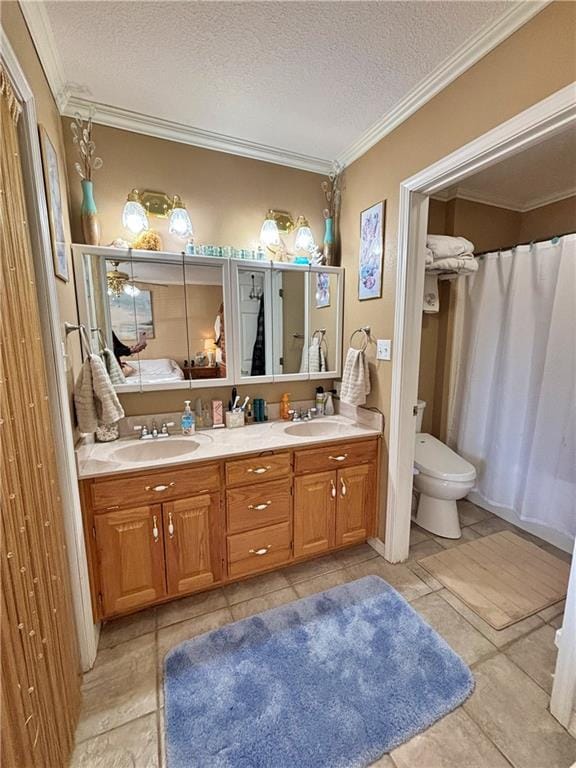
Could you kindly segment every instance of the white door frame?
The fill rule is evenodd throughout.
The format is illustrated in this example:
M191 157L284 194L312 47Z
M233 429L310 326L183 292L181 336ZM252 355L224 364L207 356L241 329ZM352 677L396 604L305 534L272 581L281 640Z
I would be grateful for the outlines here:
M2 62L22 104L20 123L22 146L22 158L32 247L48 382L51 416L53 425L69 567L74 615L78 638L82 670L90 669L96 657L99 627L94 625L91 608L91 599L75 458L73 430L71 422L61 333L62 329L53 268L52 249L45 193L34 95L4 31L0 25L0 49Z
M395 340L396 358L392 373L389 455L389 474L384 552L387 560L397 563L407 558L409 550L414 452L415 415L414 410L417 394L421 335L425 237L428 214L428 196L525 149L547 137L576 122L576 83L572 83L403 182L400 187L398 249L395 307ZM566 710L572 707L576 694L576 655L573 650L560 648L559 659L563 660L562 689L555 682L553 698L556 716L566 726ZM576 606L567 603L565 622L576 623ZM573 572L571 595L572 604L576 602ZM561 646L569 643L569 633L565 631Z

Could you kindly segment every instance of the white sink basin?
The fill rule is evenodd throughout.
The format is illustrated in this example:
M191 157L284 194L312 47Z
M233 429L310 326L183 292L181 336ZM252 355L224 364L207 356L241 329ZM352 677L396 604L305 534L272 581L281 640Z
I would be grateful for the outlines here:
M307 437L326 436L342 434L349 434L351 429L352 425L345 425L339 422L325 421L307 421L293 424L284 428L284 432L289 435L294 436Z
M193 453L199 448L199 442L193 439L183 439L163 438L146 441L140 441L136 444L125 445L114 450L113 455L116 460L131 462L148 462L155 459L159 460L175 458Z

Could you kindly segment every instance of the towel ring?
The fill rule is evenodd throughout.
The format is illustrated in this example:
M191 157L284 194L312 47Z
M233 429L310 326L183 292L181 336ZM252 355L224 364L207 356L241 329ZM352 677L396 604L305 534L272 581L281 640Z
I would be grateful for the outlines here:
M363 334L363 338L362 345L360 351L364 352L367 348L370 340L370 327L363 327L353 331L350 337L350 347L353 347L353 340L356 334L360 333Z

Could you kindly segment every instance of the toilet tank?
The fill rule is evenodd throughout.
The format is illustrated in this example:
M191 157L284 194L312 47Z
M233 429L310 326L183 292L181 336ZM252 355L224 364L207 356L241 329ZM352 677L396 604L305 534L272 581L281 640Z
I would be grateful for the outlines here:
M422 432L422 426L424 411L426 406L426 402L422 400L417 400L416 408L417 412L416 425L416 433Z

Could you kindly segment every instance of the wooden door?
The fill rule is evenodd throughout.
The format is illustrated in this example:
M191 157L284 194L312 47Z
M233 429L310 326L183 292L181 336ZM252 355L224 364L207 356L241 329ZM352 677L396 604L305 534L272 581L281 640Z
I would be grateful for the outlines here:
M365 540L368 536L368 521L370 512L374 503L375 474L376 470L373 464L364 464L359 466L338 470L337 485L336 536L335 543L337 547Z
M224 534L220 510L220 495L216 493L208 493L163 504L163 513L167 576L169 593L175 595L192 592L209 586L222 579L222 562L221 543Z
M334 546L336 497L337 493L336 484L338 474L334 471L296 477L294 485L294 557L320 553L329 549Z
M164 554L160 504L95 515L94 520L99 565L103 615L108 616L121 613L153 602L166 595L164 568Z

